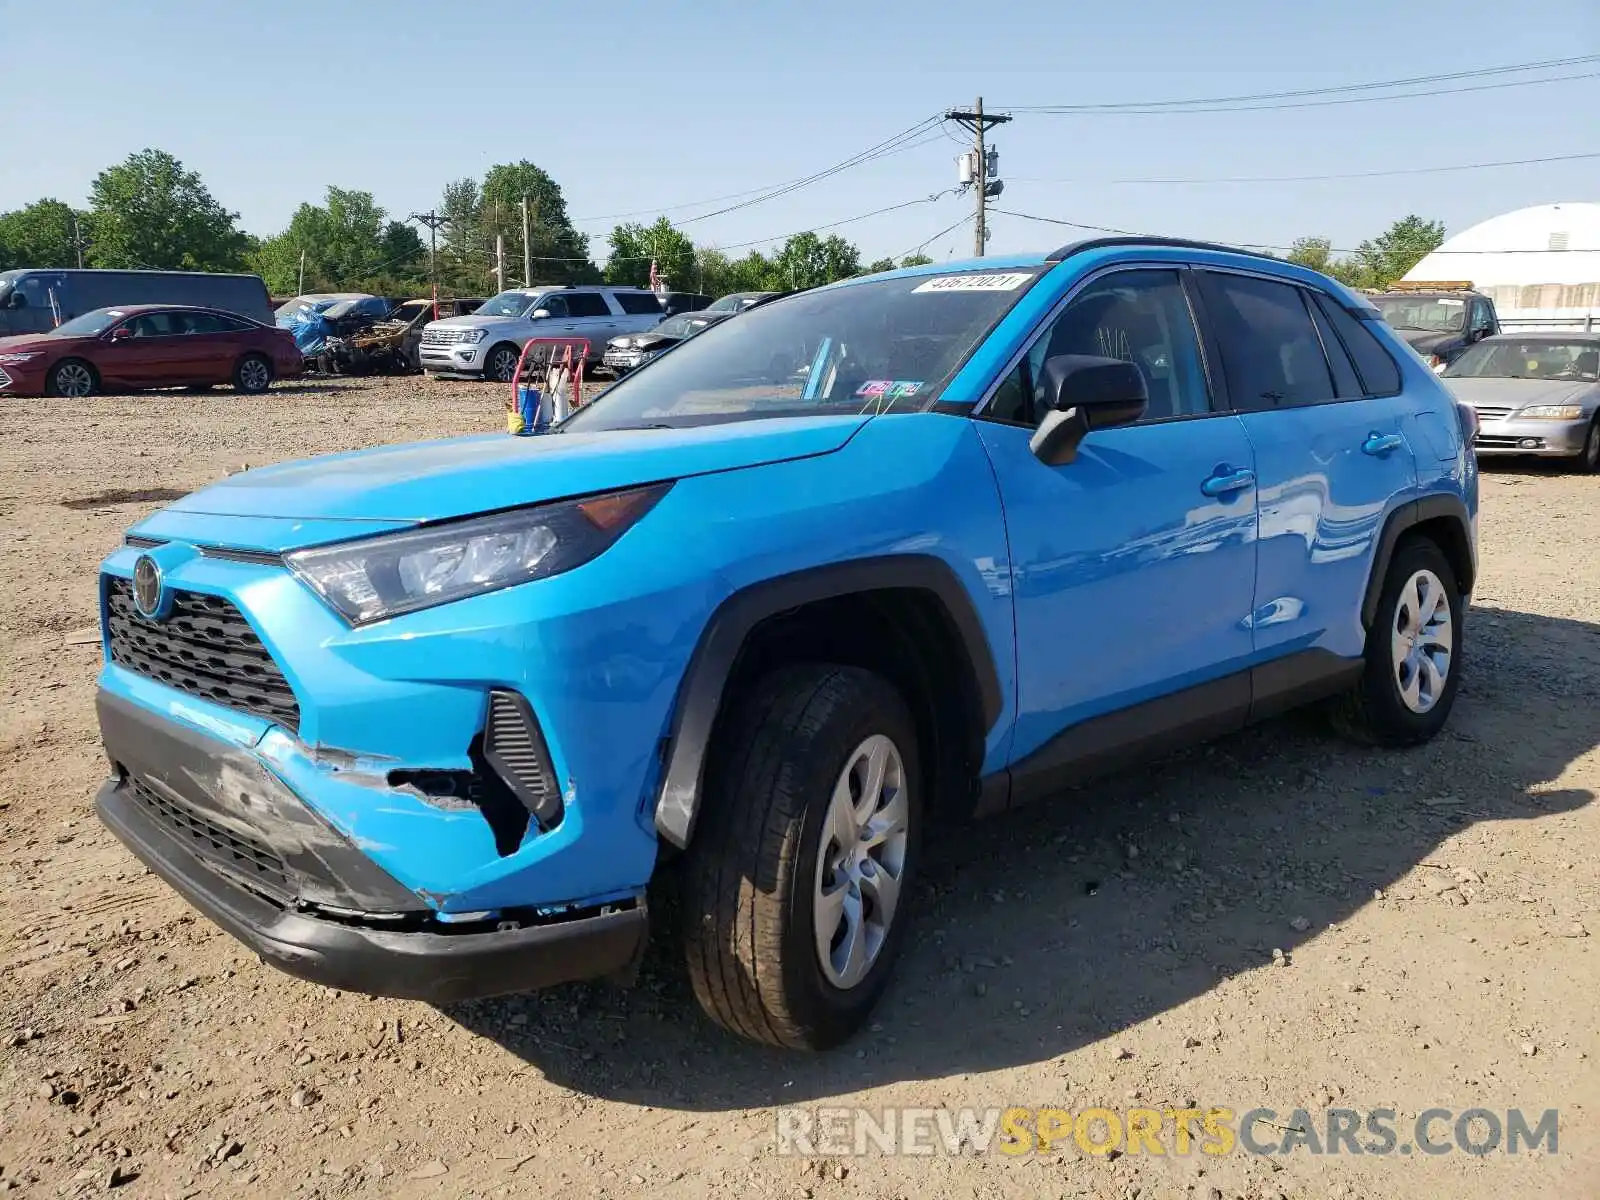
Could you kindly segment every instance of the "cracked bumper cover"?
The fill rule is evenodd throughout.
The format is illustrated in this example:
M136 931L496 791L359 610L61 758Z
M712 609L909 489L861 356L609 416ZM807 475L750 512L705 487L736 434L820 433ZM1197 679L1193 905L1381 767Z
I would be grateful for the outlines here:
M560 983L626 973L639 959L648 931L642 904L592 909L545 918L518 917L516 928L499 928L492 922L454 928L437 920L427 906L306 808L254 755L172 722L102 690L97 701L103 740L115 772L96 797L100 818L136 856L208 918L258 953L269 964L295 976L341 990L439 1003L529 991ZM230 869L227 854L202 854L196 847L215 844L200 828L239 836L282 865L283 886L254 877L249 864ZM140 786L191 823L182 828L139 799Z

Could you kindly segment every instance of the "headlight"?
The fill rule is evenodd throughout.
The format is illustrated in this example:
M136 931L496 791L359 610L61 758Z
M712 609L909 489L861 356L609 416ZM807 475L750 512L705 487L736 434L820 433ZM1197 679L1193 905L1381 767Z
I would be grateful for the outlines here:
M0 353L0 364L9 365L18 365L23 364L43 356L43 352L13 352L9 353Z
M489 330L481 328L466 330L460 340L461 344L476 344L482 342L488 335Z
M629 349L632 345L632 339L627 336L620 336L612 339L609 343L609 346L614 349L623 350Z
M1519 418L1563 420L1576 420L1581 418L1583 414L1582 405L1534 405L1523 409L1515 416Z
M303 550L285 556L290 569L354 625L368 623L560 573L582 565L601 554L655 505L671 484L660 484L549 504L356 541Z

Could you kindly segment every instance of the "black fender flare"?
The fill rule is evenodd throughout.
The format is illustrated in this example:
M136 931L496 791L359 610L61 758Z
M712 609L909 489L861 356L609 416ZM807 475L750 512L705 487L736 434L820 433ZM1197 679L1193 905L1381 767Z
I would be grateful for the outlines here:
M1466 503L1460 496L1452 494L1432 494L1401 504L1388 517L1382 531L1362 602L1361 617L1363 628L1371 628L1395 547L1406 532L1423 523L1443 518L1459 523L1464 544L1473 555L1472 522ZM1470 594L1474 581L1471 574L1458 581L1463 594Z
M976 678L985 730L992 728L1004 706L992 649L972 598L952 568L936 555L886 555L825 565L769 579L737 591L721 603L705 625L678 689L653 819L659 836L681 849L692 839L701 797L706 753L730 675L750 632L764 620L810 603L844 595L890 589L922 589L933 593L944 605L969 657Z

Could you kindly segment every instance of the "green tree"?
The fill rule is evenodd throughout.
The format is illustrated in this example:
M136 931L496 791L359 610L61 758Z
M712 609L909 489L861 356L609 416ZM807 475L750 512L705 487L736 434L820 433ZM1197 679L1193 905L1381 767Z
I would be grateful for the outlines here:
M932 264L932 259L920 254L903 257L898 263L891 257L887 257L876 260L863 269L863 273L872 274L894 270L898 268L907 268Z
M1327 272L1332 264L1332 246L1328 239L1320 237L1303 237L1295 240L1286 256L1287 261L1321 272Z
M1401 277L1444 241L1446 231L1442 221L1430 220L1412 214L1396 222L1376 238L1361 242L1351 257L1355 276L1360 280L1360 286L1376 289L1385 288Z
M934 260L926 255L918 254L914 254L902 258L899 265L903 268L907 268L919 266L932 265Z
M89 219L90 261L96 267L210 270L233 270L240 267L249 241L237 226L238 214L228 211L212 196L197 173L186 170L180 161L162 150L146 149L99 173L91 186Z
M417 290L426 278L426 251L416 231L406 224L391 220L369 192L329 186L323 205L301 204L283 233L263 241L250 256L251 265L267 280L270 290L281 293L297 290L303 253L305 290L360 290L381 293Z
M862 273L859 249L838 235L832 235L826 239L819 239L815 233L808 232L790 237L778 254L775 263L778 275L785 287L796 289L814 287Z
M73 240L75 211L64 202L47 198L13 211L0 214L0 270L16 267L74 267L77 262Z
M520 281L526 284L549 282L593 282L601 276L589 258L588 239L572 226L561 188L547 172L525 159L515 163L494 165L486 174L479 192L478 226L492 265L496 235L504 239L508 285L521 277L523 256L522 199L527 196L530 210L530 239L533 279Z
M691 240L671 224L664 216L648 227L634 223L615 226L608 238L610 251L605 270L606 282L627 286L648 286L651 260L655 261L659 273L673 290L688 291L697 290L702 276L697 264L697 251Z

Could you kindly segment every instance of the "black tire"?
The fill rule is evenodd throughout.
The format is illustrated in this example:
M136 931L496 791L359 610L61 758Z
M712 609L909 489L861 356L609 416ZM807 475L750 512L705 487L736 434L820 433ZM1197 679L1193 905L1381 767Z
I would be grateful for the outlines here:
M1397 546L1389 566L1372 624L1367 633L1364 670L1358 684L1334 703L1331 715L1336 728L1347 736L1367 744L1398 747L1418 745L1431 739L1446 724L1459 687L1463 661L1464 606L1456 576L1446 555L1433 541L1420 535L1403 539ZM1441 584L1448 607L1452 643L1443 685L1426 712L1415 711L1404 699L1394 657L1393 639L1408 582L1420 571L1430 572Z
M484 378L490 381L505 384L511 381L521 351L514 343L500 343L493 346L486 354L484 360Z
M93 366L84 360L77 358L66 358L55 364L50 370L47 380L47 389L50 395L69 398L84 398L92 395L99 390L100 380Z
M1597 413L1587 433L1584 449L1572 461L1572 468L1579 473L1593 473L1600 472L1600 412Z
M852 667L810 664L776 670L734 699L730 718L720 723L708 764L705 806L683 867L683 925L688 974L699 1003L716 1024L747 1039L780 1047L819 1050L838 1044L860 1028L887 985L907 925L920 839L922 783L914 722L897 690L878 675ZM824 977L816 941L813 897L830 798L852 755L869 737L882 734L892 741L902 763L907 818L899 897L877 957L856 985L842 990Z
M271 362L264 355L252 353L242 356L236 365L233 375L233 385L236 390L245 394L259 394L269 390L275 376Z

